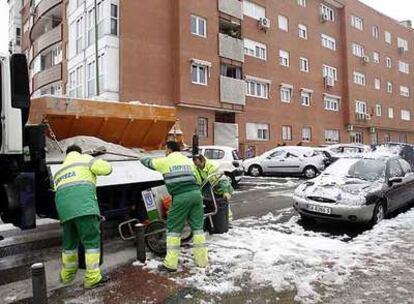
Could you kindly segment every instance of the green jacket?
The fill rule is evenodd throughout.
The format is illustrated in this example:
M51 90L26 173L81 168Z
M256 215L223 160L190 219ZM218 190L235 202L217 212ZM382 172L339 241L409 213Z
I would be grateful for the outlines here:
M199 186L196 180L196 172L192 160L185 156L179 152L173 152L167 156L155 159L147 158L142 159L141 162L144 166L157 171L163 174L164 180L169 193L173 196L179 194L195 190L199 191Z
M100 215L96 194L96 176L103 175L109 175L112 171L111 165L106 161L99 159L94 159L92 156L75 152L71 152L66 157L60 170L55 174L54 179L56 193L55 198L56 206L59 217L62 223L77 217L88 215Z
M196 167L196 173L197 182L201 185L207 178L207 177L211 175L219 172L219 165L215 162L206 158L205 159L205 165L203 169L198 169L200 168ZM227 178L211 177L211 182L214 186L215 184L213 191L220 196L226 193L231 194L234 192L233 188L231 184Z

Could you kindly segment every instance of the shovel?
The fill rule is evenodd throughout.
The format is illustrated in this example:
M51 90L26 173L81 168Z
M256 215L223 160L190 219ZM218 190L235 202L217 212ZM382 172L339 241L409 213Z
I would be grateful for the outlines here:
M93 155L91 156L96 156L106 154L114 155L119 156L140 160L140 157L133 155L132 155L121 153L116 152L108 151L105 146L99 146L99 147L83 152L86 154Z

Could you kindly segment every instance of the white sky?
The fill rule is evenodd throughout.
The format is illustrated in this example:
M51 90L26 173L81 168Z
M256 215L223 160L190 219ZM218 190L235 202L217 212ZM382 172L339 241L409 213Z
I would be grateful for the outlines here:
M400 20L405 20L410 19L414 21L414 0L360 0L387 15L395 19ZM0 0L0 52L5 53L7 52L8 34L8 6L6 0Z

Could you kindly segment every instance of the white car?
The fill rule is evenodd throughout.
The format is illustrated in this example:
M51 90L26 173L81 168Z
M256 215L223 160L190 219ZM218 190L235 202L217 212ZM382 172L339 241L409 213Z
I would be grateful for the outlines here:
M281 146L264 153L257 157L246 159L243 163L243 165L245 172L252 176L271 175L271 174L280 175L302 175L308 178L314 178L319 173L325 169L324 157L321 153L316 153L313 148L296 146Z
M369 146L361 144L336 144L328 146L324 147L324 148L331 156L334 160L336 160L340 158L347 157L362 156L366 153L371 151L371 148Z
M210 146L199 146L199 153L209 159L213 160L219 164L221 170L231 179L233 187L237 187L238 184L244 175L244 171L242 165L242 161L237 150L231 147L223 146L217 146L214 145Z

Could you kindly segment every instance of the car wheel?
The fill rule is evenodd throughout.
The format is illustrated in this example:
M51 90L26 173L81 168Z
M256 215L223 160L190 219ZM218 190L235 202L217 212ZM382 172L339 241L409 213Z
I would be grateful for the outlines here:
M311 223L315 222L315 218L308 216L309 215L300 214L301 220L304 223Z
M261 176L263 173L263 172L260 166L256 165L254 165L250 167L248 171L249 175L255 177Z
M386 210L384 202L379 202L374 209L373 216L371 222L372 226L375 225L385 219L386 214Z
M303 170L303 174L305 177L310 179L316 177L316 176L318 172L316 168L312 166L308 166Z

